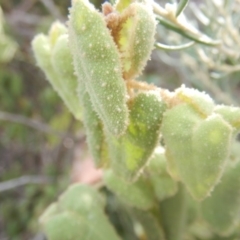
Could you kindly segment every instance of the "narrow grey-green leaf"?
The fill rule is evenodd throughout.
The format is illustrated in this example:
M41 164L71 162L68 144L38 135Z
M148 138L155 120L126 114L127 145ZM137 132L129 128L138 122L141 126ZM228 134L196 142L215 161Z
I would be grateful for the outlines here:
M82 107L77 93L78 83L77 78L74 74L73 62L68 43L68 35L66 34L62 34L56 41L56 43L52 50L52 64L62 86L63 95L63 99L65 103L71 112L76 118L77 119L82 119Z
M203 34L199 35L200 36L193 35L193 34L183 30L176 25L160 16L157 16L157 20L160 21L158 22L167 28L178 33L183 36L198 43L203 44L209 46L216 46L220 44L221 42L222 41L216 40L214 40Z
M77 78L73 75L72 58L68 46L67 42L66 27L62 24L56 22L52 24L48 37L47 35L39 34L33 39L32 44L33 51L38 65L44 72L48 80L54 89L58 94L64 102L71 112L77 119L81 119L82 112L80 103L79 99L77 95ZM65 36L61 38L62 34Z
M169 51L173 51L182 50L190 47L194 45L195 43L196 42L193 41L189 42L185 44L178 45L176 46L163 44L158 42L156 44L155 42L155 47L159 49Z
M51 61L51 48L50 44L49 39L46 35L40 34L36 36L35 37L32 42L32 46L34 54L35 57L38 65L45 73L47 77L51 83L53 87L56 91L61 88L60 80L57 76L52 66Z
M187 5L189 1L190 0L180 0L180 2L178 4L176 12L176 17L177 17L183 12Z

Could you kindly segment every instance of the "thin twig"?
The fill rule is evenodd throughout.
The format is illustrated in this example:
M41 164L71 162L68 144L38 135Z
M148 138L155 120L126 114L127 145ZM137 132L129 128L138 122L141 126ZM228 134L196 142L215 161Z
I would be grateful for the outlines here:
M140 90L155 90L158 88L155 85L146 83L147 82L142 82L134 80L129 80L125 83L127 83L128 87Z
M19 10L26 12L32 8L35 4L37 1L38 0L26 0L22 1L17 7Z
M9 190L23 186L29 184L45 184L49 182L49 178L47 178L43 176L24 176L14 179L8 181L0 182L0 192L6 191Z
M206 35L202 33L196 28L192 25L188 23L190 22L186 19L184 14L183 14L177 18L176 17L174 6L173 4L167 4L165 8L162 8L161 6L154 2L152 2L153 9L155 14L157 15L156 18L161 24L170 29L173 31L177 32L182 35L196 42L212 46L220 45L221 41L217 40L214 40L210 38Z
M31 119L28 118L21 115L9 113L1 111L0 112L0 121L8 121L13 122L18 124L22 124L26 126L30 127L42 132L49 134L60 135L58 136L64 137L65 135L65 133L57 131L53 129L47 125L38 121Z
M190 47L194 45L195 43L196 42L192 41L185 44L183 44L176 46L171 45L167 45L157 42L156 44L155 42L155 47L162 50L173 51L182 50Z
M46 240L45 235L44 234L40 232L41 233L37 233L31 240Z
M57 19L62 20L62 17L60 12L52 0L40 0L47 9L51 14L53 17Z

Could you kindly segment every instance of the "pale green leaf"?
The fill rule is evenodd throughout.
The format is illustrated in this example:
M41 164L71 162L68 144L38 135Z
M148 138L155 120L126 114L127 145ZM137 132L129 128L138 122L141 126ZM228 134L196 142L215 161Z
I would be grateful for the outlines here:
M109 170L104 172L104 181L107 187L114 193L125 203L133 207L135 207L141 209L149 209L153 207L155 203L155 198L154 193L149 183L140 177L136 182L132 183L128 183L114 174L113 170Z
M140 171L146 164L157 144L160 136L160 130L163 113L166 107L164 102L161 99L158 92L151 91L147 93L141 93L136 96L129 104L130 112L130 122L127 129L126 133L118 138L113 136L109 135L107 140L109 145L109 151L111 159L111 166L116 174L122 177L126 180L134 181L138 176Z

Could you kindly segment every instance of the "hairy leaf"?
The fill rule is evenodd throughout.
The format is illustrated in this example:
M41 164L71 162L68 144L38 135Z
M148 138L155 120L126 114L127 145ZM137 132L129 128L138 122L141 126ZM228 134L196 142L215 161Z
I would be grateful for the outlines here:
M78 119L81 119L82 113L81 105L79 99L77 95L77 78L73 75L72 58L68 46L67 42L66 27L57 22L52 25L48 36L41 34L37 35L32 42L32 45L35 57L40 68L43 70L54 89L59 95L73 115Z
M154 153L149 162L148 166L147 166L145 171L148 179L151 183L153 186L155 193L156 196L160 201L170 197L174 195L177 191L177 185L176 181L173 180L167 171L167 167L166 165L167 163L166 158L164 154L164 149L161 147L159 147L155 149Z
M240 131L240 108L230 106L220 105L215 107L214 112L220 114L224 119L225 120L238 132Z
M145 166L147 162L154 150L158 142L160 134L160 130L163 112L164 112L166 107L159 96L157 92L151 92L145 93L141 93L136 96L129 104L130 112L130 122L126 132L123 136L117 138L111 135L108 135L109 152L111 159L111 166L116 173L120 176L127 180L134 181L138 176L141 169Z
M88 1L80 0L75 0L70 11L69 31L70 35L70 46L72 51L76 73L80 79L84 79L85 84L95 111L97 112L105 127L109 132L115 135L120 135L124 133L126 129L128 120L128 111L126 101L126 87L122 75L121 64L118 50L107 27L103 17Z
M186 88L183 84L180 88L176 89L175 94L176 97L180 100L186 103L187 103L194 108L197 113L203 118L205 118L212 113L215 105L212 98L207 94L203 92L197 91L199 90L195 89Z
M68 43L68 36L69 35L66 34L62 35L57 39L52 51L52 64L55 71L57 75L61 82L63 90L64 98L65 103L73 115L78 119L82 119L82 106L81 106L77 91L78 85L77 77L74 75L73 62Z
M97 167L103 167L108 165L109 163L109 159L107 147L104 134L103 125L97 114L93 108L90 97L88 93L85 88L85 84L82 79L81 81L79 78L79 96L81 100L83 107L83 122L86 129L88 146L91 153L96 166Z
M183 236L186 230L187 211L186 198L185 192L183 188L183 186L182 185L179 189L178 193L174 196L165 200L160 203L160 210L161 214L160 215L162 224L166 235L166 239L171 240L183 240Z
M119 33L119 38L117 44L119 45L120 49L123 67L123 75L125 79L132 79L140 74L149 58L154 46L154 37L156 30L156 23L154 15L150 4L138 3L135 2L125 9L122 14L128 16L125 21L125 22L121 24L121 30Z
M113 170L109 170L104 173L104 181L107 187L113 192L123 201L127 204L134 207L145 210L153 207L155 203L155 198L152 188L151 190L151 185L143 179L139 178L136 182L132 183L128 183L114 174Z
M117 9L120 13L121 12L131 4L131 0L117 0L115 5L116 11Z
M206 198L201 204L202 210L202 215L206 222L211 226L214 231L223 236L230 235L239 223L240 221L240 173L240 162L237 162L237 164L231 164L226 170L222 178L220 183L216 186L210 197Z
M163 135L166 146L167 167L169 172L174 179L180 179L186 184L187 181L191 181L188 178L190 172L194 175L189 166L191 164L193 156L193 150L191 145L193 130L196 125L202 120L198 113L196 113L192 107L187 104L181 104L165 112L163 119L162 126L161 130Z
M195 199L200 200L204 199L210 192L217 183L222 174L223 168L226 162L229 152L230 143L232 138L232 127L218 115L214 114L205 119L202 119L200 114L189 104L181 104L166 112L163 121L162 131L167 147L167 157L170 157L170 162L169 169L172 165L174 169L174 174L178 176L186 186Z
M148 211L142 211L137 209L133 209L132 211L134 216L136 217L137 221L139 221L143 228L148 240L166 240L165 235L163 230L158 219L157 219L155 215Z
M58 202L56 203L59 210L58 213L42 218L42 224L45 231L47 235L49 240L73 240L77 239L86 240L97 240L95 239L104 240L108 239L117 240L121 240L116 234L114 229L113 229L104 213L104 203L102 198L98 192L92 188L85 185L80 185L76 184L72 186L60 197ZM51 212L55 212L48 210Z
M220 116L216 115L212 115L204 121L198 125L193 134L192 143L193 149L193 153L192 164L189 164L189 168L192 174L189 173L189 178L186 184L194 197L198 199L203 199L213 188L219 180L222 175L229 154L232 137L232 129Z

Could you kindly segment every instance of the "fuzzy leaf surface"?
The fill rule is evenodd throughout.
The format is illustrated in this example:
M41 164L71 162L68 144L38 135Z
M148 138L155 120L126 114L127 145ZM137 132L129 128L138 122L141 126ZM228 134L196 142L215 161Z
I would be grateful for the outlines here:
M97 239L102 240L109 239L116 240L120 240L115 231L109 222L104 212L104 202L102 198L98 192L92 188L88 186L75 184L68 189L59 199L57 203L58 207L58 213L52 215L48 217L44 217L42 222L43 228L47 235L50 240L73 240L77 239L86 240L95 240Z
M103 123L105 127L111 134L120 135L124 133L126 129L128 121L128 111L126 101L126 87L122 76L121 63L117 47L114 42L109 30L106 26L103 16L96 10L92 4L87 1L81 0L75 0L70 11L69 30L70 47L74 60L75 70L79 78L84 80L86 87L91 99L93 106Z
M201 205L202 211L202 215L205 220L213 229L217 233L221 235L226 236L230 235L235 229L237 225L240 221L240 183L240 161L227 167L226 171L223 176L220 183L216 186L210 197L206 198Z
M146 168L146 172L148 180L150 181L153 187L156 196L159 201L163 200L172 196L177 192L177 185L176 181L173 180L167 171L167 161L164 153L164 149L161 147L159 147L155 149L154 153L151 158L147 167Z
M115 173L127 180L134 181L138 176L140 171L146 164L157 144L160 136L160 130L163 113L166 107L157 93L153 92L146 93L140 93L129 103L130 113L130 122L127 129L126 133L118 138L108 134L109 153L111 158L111 166Z
M145 210L149 209L153 207L155 203L155 199L154 192L153 192L149 183L140 178L135 182L133 183L128 183L126 182L115 174L112 170L109 170L105 172L104 177L104 181L107 187L119 197L122 201L131 206L136 208Z
M174 175L177 175L186 186L194 198L198 200L202 200L207 196L217 183L222 175L223 169L226 163L232 138L232 127L218 115L214 114L205 119L189 104L181 104L166 112L163 121L162 131L167 147L167 155L170 163L169 168L171 173L171 167L173 167Z

